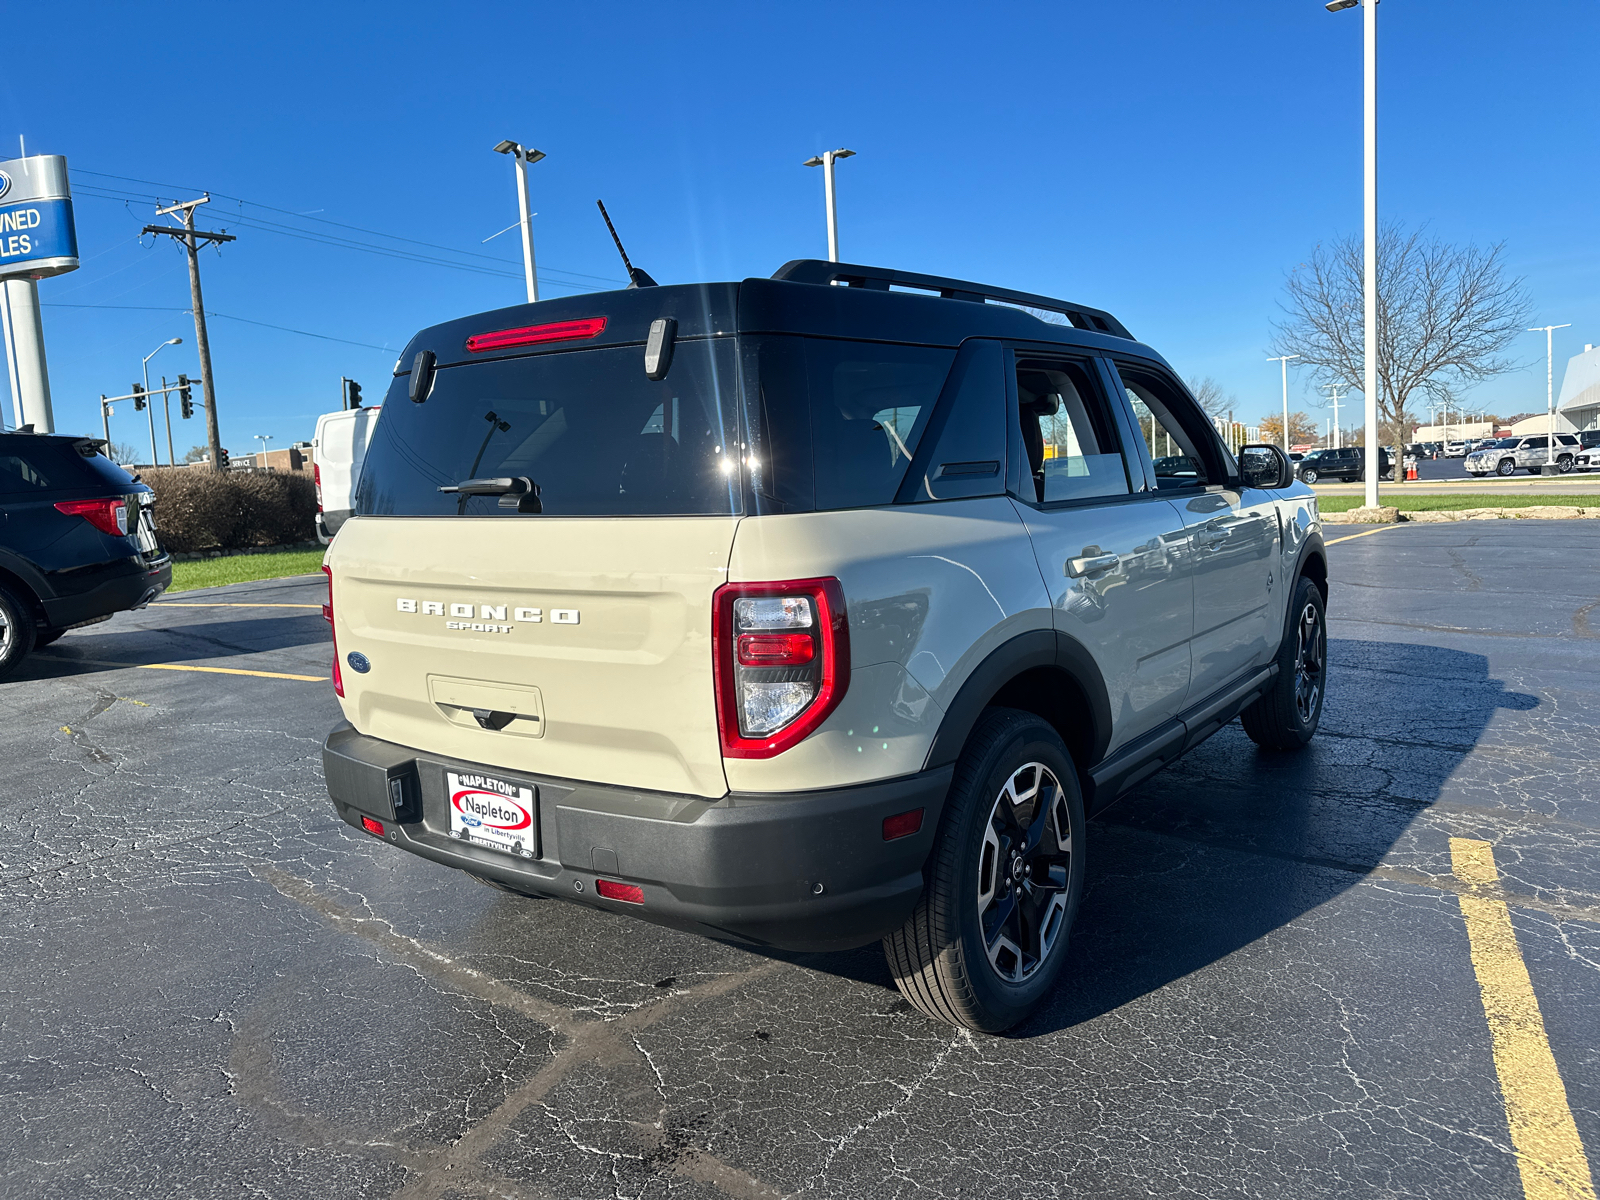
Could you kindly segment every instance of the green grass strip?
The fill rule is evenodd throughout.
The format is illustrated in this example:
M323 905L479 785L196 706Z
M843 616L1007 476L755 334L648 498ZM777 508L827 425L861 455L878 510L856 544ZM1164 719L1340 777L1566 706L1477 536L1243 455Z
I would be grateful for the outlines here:
M1380 495L1380 503L1385 506L1392 506L1404 511L1452 511L1486 508L1518 508L1540 506L1557 506L1587 508L1600 508L1600 492L1583 495L1520 494L1515 495L1470 493L1432 494L1406 494L1385 488ZM1347 512L1364 504L1364 496L1319 496L1319 510L1329 513Z
M297 550L256 554L232 555L214 559L181 561L173 563L173 581L168 594L249 581L320 573L324 551L320 550Z

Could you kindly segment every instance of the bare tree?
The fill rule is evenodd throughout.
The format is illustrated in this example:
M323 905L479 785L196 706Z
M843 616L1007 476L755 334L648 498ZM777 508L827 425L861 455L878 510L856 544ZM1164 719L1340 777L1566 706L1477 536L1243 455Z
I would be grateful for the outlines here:
M1191 376L1187 382L1190 392L1208 416L1214 419L1227 418L1237 407L1237 400L1234 394L1224 392L1222 386L1212 377Z
M1378 407L1386 441L1410 441L1412 399L1453 402L1458 390L1524 365L1503 354L1525 327L1532 309L1521 279L1505 276L1502 243L1484 249L1472 244L1458 246L1393 223L1380 228L1378 243ZM1312 368L1318 382L1360 391L1364 382L1363 242L1359 236L1346 236L1327 246L1321 245L1289 275L1283 307L1287 319L1276 326L1273 354L1299 354L1301 364Z

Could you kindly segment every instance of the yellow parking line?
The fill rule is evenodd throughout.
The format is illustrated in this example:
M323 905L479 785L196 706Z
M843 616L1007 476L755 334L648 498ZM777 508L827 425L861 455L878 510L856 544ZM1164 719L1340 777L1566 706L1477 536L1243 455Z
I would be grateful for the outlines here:
M1569 1107L1566 1092L1547 1039L1541 1013L1504 901L1463 894L1458 899L1467 927L1472 958L1491 1035L1494 1059L1526 1200L1597 1200L1590 1168ZM1450 845L1454 875L1465 884L1487 887L1499 883L1490 842L1451 837Z
M1377 528L1331 540L1325 544L1329 545L1336 544L1357 538L1368 536L1399 527L1399 522L1381 525Z
M237 675L322 683L328 681L328 676L313 676L241 669L169 664L117 664L125 666L134 666L140 669L151 669Z
M156 602L149 607L244 607L255 608L259 607L274 608L321 609L321 604L261 603L209 603L187 602Z

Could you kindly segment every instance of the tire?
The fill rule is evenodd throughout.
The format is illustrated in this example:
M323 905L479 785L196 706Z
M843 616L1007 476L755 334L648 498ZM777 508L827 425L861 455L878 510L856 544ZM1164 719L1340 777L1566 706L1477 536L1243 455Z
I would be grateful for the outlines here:
M25 603L15 593L0 586L0 680L10 674L35 646L36 625L31 604Z
M941 820L939 835L926 866L924 890L909 921L882 941L889 967L904 998L933 1019L982 1032L999 1033L1025 1019L1051 990L1065 962L1068 937L1082 893L1084 873L1084 821L1082 797L1074 763L1056 731L1038 716L1012 709L991 708L982 715L961 753Z
M1508 477L1514 474L1516 469L1515 459L1505 459L1500 461L1496 469L1496 474L1502 477Z
M1306 484L1311 485L1316 483L1319 477L1317 470L1314 468L1308 468L1301 471L1301 480Z
M1325 606L1321 592L1310 580L1302 577L1296 585L1291 613L1295 615L1277 654L1278 673L1270 689L1240 713L1245 732L1257 745L1267 749L1286 750L1300 749L1312 739L1319 725L1326 688L1327 647Z

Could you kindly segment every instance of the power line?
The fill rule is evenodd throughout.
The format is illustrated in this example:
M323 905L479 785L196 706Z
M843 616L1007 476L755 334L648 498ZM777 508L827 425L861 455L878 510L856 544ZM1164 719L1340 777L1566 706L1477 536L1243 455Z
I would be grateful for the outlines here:
M397 352L394 346L380 346L282 326L227 314L208 309L205 316L230 320L330 341L392 353ZM82 304L55 302L44 302L45 306L87 309L110 309L128 311L154 311L191 313L191 308L178 306L133 306L106 304Z
M505 263L510 261L499 257L370 229L328 219L316 217L218 192L211 192L213 196L303 220L332 226L374 236L497 263ZM74 167L72 172L160 187L173 188L178 191L189 192L200 189L179 188L175 185L100 172ZM603 283L622 283L613 278L554 268L544 268L546 270ZM137 195L142 199L159 199L153 196ZM121 189L102 189L108 192Z

